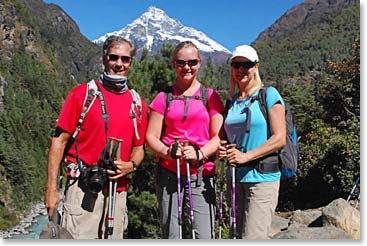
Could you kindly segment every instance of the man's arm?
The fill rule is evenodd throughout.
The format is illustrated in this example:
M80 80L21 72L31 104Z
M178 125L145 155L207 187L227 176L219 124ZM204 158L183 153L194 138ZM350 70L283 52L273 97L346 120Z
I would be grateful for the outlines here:
M58 207L59 200L58 183L58 179L61 160L63 156L64 150L67 142L70 137L70 133L62 132L61 133L52 138L51 144L48 156L48 167L45 200L45 205L48 211L48 215L51 219L54 209Z

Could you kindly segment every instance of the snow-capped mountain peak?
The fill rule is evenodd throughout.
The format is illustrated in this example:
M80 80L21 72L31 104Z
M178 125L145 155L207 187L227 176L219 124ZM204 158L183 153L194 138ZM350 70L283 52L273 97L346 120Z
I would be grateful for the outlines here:
M201 52L218 55L219 52L221 57L227 57L230 53L227 49L215 41L209 38L206 34L191 27L186 27L179 21L170 17L162 10L151 5L146 12L122 29L111 33L108 33L93 41L95 43L102 45L106 38L111 35L116 35L124 37L136 43L138 47L138 54L145 46L150 52L154 53L159 50L164 42L175 44L182 41L191 41L198 47Z

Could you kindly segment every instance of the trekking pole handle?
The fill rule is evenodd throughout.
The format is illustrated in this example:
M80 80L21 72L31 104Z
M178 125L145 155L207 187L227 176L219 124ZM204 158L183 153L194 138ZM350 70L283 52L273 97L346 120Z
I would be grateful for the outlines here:
M228 146L227 145L227 141L225 140L221 140L220 142L220 146L223 147L227 148L226 149L227 151Z
M227 150L230 149L236 148L237 145L235 144L228 144L227 146ZM229 164L232 166L236 166L236 164Z
M227 142L226 140L221 140L220 143L221 146L226 146Z
M237 145L235 144L229 144L228 143L227 148L236 148Z
M169 152L170 150L170 153L169 154L172 159L179 159L179 156L177 156L177 150L179 145L179 141L180 142L178 137L175 137L175 141L174 142L170 148Z
M184 140L183 143L182 141L183 147L189 146L190 144L188 140Z
M184 140L182 143L184 148L185 147L186 147L190 145L190 142L188 140ZM189 160L184 159L187 161Z

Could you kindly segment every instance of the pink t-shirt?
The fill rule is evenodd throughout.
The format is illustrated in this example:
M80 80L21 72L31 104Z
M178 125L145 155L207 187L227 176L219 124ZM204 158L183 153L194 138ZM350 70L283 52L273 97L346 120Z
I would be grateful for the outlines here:
M162 136L162 141L168 146L172 144L175 140L175 137L179 137L181 142L187 140L191 143L195 144L200 147L204 146L210 139L209 129L210 125L210 118L216 114L223 112L224 108L223 104L219 96L212 88L208 88L208 106L210 110L208 111L202 100L190 98L188 108L187 118L184 120L184 115L185 99L177 99L173 100L166 112L166 116L164 120L165 129L163 138ZM150 105L150 109L164 115L166 107L166 97L164 92L160 92L155 98ZM215 164L209 160L203 167L203 176L211 175L215 175ZM162 166L176 173L176 160L169 160L165 159L160 162ZM186 175L186 167L184 162L182 159L180 168L181 174ZM190 168L190 174L197 174L198 170L197 168ZM178 95L175 84L173 87L173 95ZM200 96L200 88L195 92L194 96Z
M93 165L99 160L101 152L105 146L108 137L112 137L123 140L121 144L121 161L129 161L132 147L136 146L140 146L144 144L145 135L147 124L147 108L143 99L142 104L142 115L141 120L137 120L138 124L138 129L140 140L135 137L134 131L133 120L129 118L132 100L132 96L130 92L119 94L106 90L98 80L96 82L103 94L106 106L106 110L109 117L108 122L108 131L106 136L104 124L102 117L102 108L99 96L95 101L86 116L81 126L81 130L77 138L78 142L79 155L80 159L88 165ZM88 84L84 83L74 88L68 95L61 110L58 120L57 126L69 133L73 133L75 129L80 116ZM119 183L119 187L127 188L127 178L122 178ZM75 142L71 147L69 153L72 156L76 156ZM76 160L72 157L66 157L72 161Z

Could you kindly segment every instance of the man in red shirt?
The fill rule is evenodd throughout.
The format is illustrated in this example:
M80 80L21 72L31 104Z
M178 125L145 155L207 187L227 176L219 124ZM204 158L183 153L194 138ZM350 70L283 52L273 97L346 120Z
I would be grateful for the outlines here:
M64 162L70 171L68 176L63 207L63 214L61 220L61 226L65 228L77 239L99 239L104 238L123 239L123 232L127 226L126 190L128 186L127 174L134 171L142 162L144 155L144 139L147 123L147 108L144 100L140 99L141 106L133 104L133 95L127 84L127 75L136 51L135 46L126 39L111 35L103 44L103 57L104 71L95 83L97 86L98 96L83 120L79 132L66 157ZM83 103L87 93L87 84L83 83L71 90L66 99L59 115L54 136L52 140L48 158L48 175L46 189L45 202L50 219L59 204L59 196L57 184L59 170L65 148L76 128L83 109ZM116 169L112 169L101 164L103 158L101 154L105 149L107 143L110 138L121 140L120 148L114 162ZM104 171L106 181L102 190L93 190L91 186L91 166ZM117 183L113 218L108 216L109 198L109 188L106 184L113 181ZM113 235L108 223L113 220ZM137 116L132 118L132 114Z

